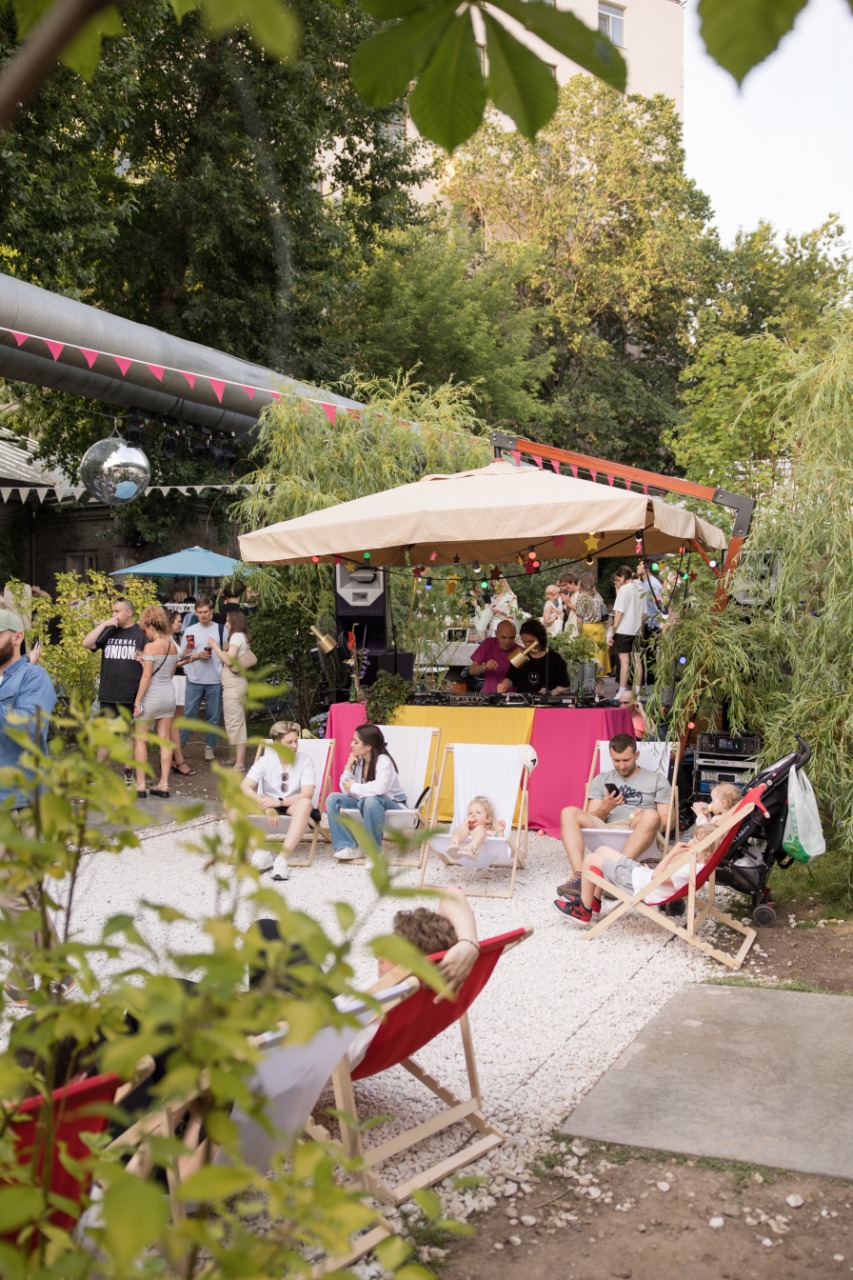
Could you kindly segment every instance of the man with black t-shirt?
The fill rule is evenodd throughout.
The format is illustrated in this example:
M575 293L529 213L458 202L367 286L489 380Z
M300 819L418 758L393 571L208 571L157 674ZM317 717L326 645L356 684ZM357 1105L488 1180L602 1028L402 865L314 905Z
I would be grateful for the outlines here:
M528 654L520 667L513 666L511 658L507 676L498 686L498 693L516 692L543 695L568 691L570 680L566 664L562 656L548 647L548 636L540 620L528 618L521 624L519 637L522 648ZM515 658L520 660L520 655L516 654Z
M135 622L133 605L127 599L119 599L113 604L111 617L97 624L84 638L83 645L89 651L102 650L99 697L102 714L118 715L123 707L127 710L129 721L133 721L133 709L142 673L142 665L134 655L146 645L146 637L141 627Z

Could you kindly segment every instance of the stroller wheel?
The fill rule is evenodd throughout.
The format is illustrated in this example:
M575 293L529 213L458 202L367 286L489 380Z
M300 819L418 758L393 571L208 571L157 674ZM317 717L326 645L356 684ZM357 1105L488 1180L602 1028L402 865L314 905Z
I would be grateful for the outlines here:
M755 925L762 927L770 927L775 924L776 916L774 908L769 903L762 903L754 909L752 918Z

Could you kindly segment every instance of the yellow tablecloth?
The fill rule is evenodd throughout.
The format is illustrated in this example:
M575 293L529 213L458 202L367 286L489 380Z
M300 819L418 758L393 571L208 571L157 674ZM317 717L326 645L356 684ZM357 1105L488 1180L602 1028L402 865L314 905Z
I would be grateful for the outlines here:
M402 725L439 727L441 732L438 766L439 773L445 748L448 744L457 742L464 743L518 744L530 742L534 716L534 708L493 708L425 706L402 706L396 713L393 723ZM453 817L453 782L452 769L448 769L439 799L438 817L441 822L451 822Z

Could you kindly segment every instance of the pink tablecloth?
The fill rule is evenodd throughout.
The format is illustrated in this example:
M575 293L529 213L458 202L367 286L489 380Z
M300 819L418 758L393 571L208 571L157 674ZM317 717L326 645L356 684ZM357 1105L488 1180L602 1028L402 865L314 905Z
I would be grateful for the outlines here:
M535 708L530 741L538 754L538 765L531 776L529 792L529 826L532 831L544 829L548 835L559 837L560 810L567 805L581 805L596 743L620 733L633 733L629 711L619 707L599 708ZM332 789L336 791L354 729L365 720L364 704L338 703L331 706L327 734L337 740L332 765ZM479 710L478 715L502 716L502 709L498 707ZM430 709L435 711L434 725L442 729L442 710L441 706ZM441 752L446 744L442 733Z

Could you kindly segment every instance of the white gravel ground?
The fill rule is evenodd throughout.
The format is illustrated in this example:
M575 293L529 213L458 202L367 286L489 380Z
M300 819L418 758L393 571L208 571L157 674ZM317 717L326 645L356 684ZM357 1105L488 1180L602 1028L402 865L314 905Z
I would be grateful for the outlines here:
M513 900L472 898L481 938L521 925L533 925L534 936L503 957L470 1014L485 1116L507 1134L507 1142L465 1172L486 1178L483 1188L447 1194L445 1208L459 1218L493 1202L490 1196L504 1194L505 1181L522 1177L525 1166L547 1146L548 1137L657 1010L677 991L710 971L699 953L638 918L628 918L592 942L553 909L554 889L569 871L564 852L556 839L531 836L527 870L519 872ZM75 934L93 936L108 916L129 911L156 949L197 950L202 936L194 923L163 924L140 905L145 900L170 903L197 921L217 907L217 887L205 857L185 846L227 830L226 824L202 822L144 837L141 848L86 859L77 889L73 925ZM358 911L364 940L389 929L397 903L378 903L364 867L337 864L322 844L312 869L293 869L290 880L277 886L291 905L310 912L335 934L334 900L346 900ZM400 1067L358 1086L359 1096L377 1112L421 1120L430 1113L431 1098ZM452 1028L418 1056L453 1089L465 1090L464 1063L457 1029ZM433 1160L456 1149L464 1136L457 1126L384 1171L400 1181L428 1156ZM375 962L363 949L356 957L358 975L366 983L373 979ZM400 885L415 886L416 871L398 868ZM391 1131L385 1124L372 1132L381 1141ZM102 976L126 964L102 963ZM250 909L242 908L240 924L249 924Z

